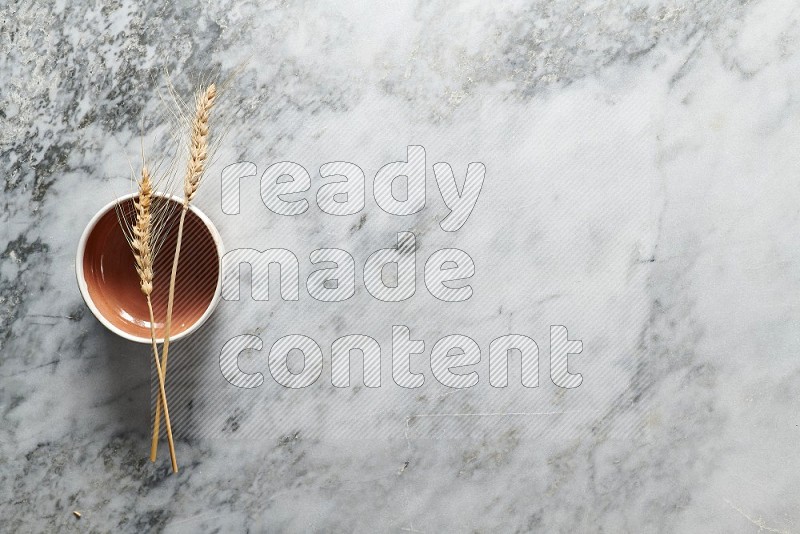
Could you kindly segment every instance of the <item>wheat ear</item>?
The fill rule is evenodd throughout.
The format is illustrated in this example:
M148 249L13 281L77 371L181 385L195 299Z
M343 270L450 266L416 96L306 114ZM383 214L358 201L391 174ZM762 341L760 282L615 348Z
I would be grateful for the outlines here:
M217 94L216 84L211 84L206 89L199 92L196 97L195 111L191 124L189 154L186 172L184 179L184 200L179 222L176 246L173 262L169 288L165 334L162 356L163 374L166 374L176 279L185 217L191 202L196 194L205 171L209 150L209 124L210 114L215 102ZM157 400L151 448L151 462L156 460L161 423L161 405ZM165 404L164 409L165 419L168 425Z
M159 380L160 395L157 402L163 403L165 416L172 468L174 473L178 470L170 421L168 411L163 373L157 347L155 329L155 322L151 298L153 286L154 237L152 202L153 198L153 189L151 176L147 167L143 166L140 180L138 182L138 195L134 202L135 219L130 234L130 245L134 254L136 269L140 279L140 288L147 302L150 319L150 326L153 355Z

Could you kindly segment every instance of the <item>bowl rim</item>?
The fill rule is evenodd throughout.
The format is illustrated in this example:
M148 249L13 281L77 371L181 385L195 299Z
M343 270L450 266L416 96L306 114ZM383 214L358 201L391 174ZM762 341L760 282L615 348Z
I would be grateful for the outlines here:
M76 252L75 268L78 285L82 298L94 316L109 330L121 337L134 342L146 344L152 343L151 338L138 336L129 333L116 326L100 312L90 295L83 268L83 261L88 238L97 225L98 221L121 203L136 197L139 193L130 193L119 197L103 206L90 220L81 235ZM221 262L224 255L224 248L219 231L207 215L194 205L190 203L189 208L203 223L210 233L215 244L220 264L215 291L211 301L200 318L183 331L170 337L170 341L176 341L191 334L206 322L219 302L221 292L222 274ZM180 205L183 204L183 198L172 194L155 192L154 195L174 201ZM156 344L164 343L164 338L156 338Z

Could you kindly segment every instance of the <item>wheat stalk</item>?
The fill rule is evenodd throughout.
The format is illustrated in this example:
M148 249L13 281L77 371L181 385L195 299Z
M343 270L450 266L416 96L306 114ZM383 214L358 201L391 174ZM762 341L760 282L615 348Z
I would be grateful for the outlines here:
M162 356L162 375L166 374L174 298L175 285L185 218L190 204L196 194L203 177L209 155L209 123L211 111L215 103L217 95L216 85L212 83L204 90L198 91L195 101L195 109L191 124L191 131L189 141L189 151L186 172L184 176L184 200L179 222L176 246L171 273L168 300L164 342ZM159 398L156 404L155 416L151 446L151 462L156 460L161 421L161 403ZM163 409L168 430L169 424L165 402Z
M153 354L159 380L159 394L157 404L163 404L172 467L173 473L178 471L166 396L164 377L156 341L155 321L152 303L153 279L154 275L153 270L154 260L164 236L164 222L167 214L165 208L153 205L154 198L153 183L150 171L147 166L143 165L140 178L137 182L138 186L138 193L133 202L135 217L134 221L129 221L123 210L120 220L126 237L133 252L136 270L140 280L140 289L146 300L150 317L150 329ZM167 206L167 201L162 206Z

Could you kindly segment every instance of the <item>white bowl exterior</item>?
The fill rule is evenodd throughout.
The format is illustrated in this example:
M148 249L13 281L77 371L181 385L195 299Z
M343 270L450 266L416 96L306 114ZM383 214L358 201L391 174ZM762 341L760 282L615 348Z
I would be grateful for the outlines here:
M76 255L75 265L78 284L82 297L94 316L108 329L119 336L134 342L150 344L152 340L148 337L135 336L117 327L102 315L90 296L83 269L83 259L88 238L98 221L118 204L136 197L137 193L131 193L115 200L106 205L94 215L86 227L80 238ZM199 319L185 330L177 334L170 336L170 341L176 341L191 334L206 322L219 302L222 277L222 271L220 266L215 292L211 302ZM199 217L199 218L208 229L216 246L219 260L224 256L224 249L221 237L216 227L202 211L191 204L189 210ZM157 193L158 196L167 197L181 205L183 199L174 195L166 195ZM163 343L164 338L156 338L156 343Z

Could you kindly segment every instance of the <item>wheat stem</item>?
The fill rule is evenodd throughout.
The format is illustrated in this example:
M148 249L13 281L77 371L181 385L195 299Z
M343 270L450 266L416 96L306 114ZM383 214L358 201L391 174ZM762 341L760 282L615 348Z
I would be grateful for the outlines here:
M173 474L178 471L171 426L166 397L164 373L158 355L158 350L156 342L154 313L150 296L147 296L147 301L150 318L151 339L155 364L159 381L160 394L157 405L163 403L163 408L166 425L167 436Z
M189 155L186 172L184 179L184 196L170 281L162 358L163 374L166 375L172 321L175 287L185 216L201 182L206 166L209 150L209 122L211 110L214 106L217 94L216 85L211 83L204 91L199 92L196 98L195 112L191 125L191 131L189 147ZM151 447L151 460L155 461L157 455L158 441L161 423L161 407L157 400ZM165 418L166 420L166 406L164 406Z
M164 378L156 341L155 322L151 298L153 287L153 269L157 232L154 232L154 224L152 207L153 195L153 186L151 176L147 166L143 165L141 178L138 182L138 194L133 203L136 216L130 232L130 245L134 254L135 266L140 279L140 288L147 302L150 318L150 329L154 360L159 378L160 395L156 403L163 403L173 472L177 472L177 465L172 434L171 424L169 420ZM155 216L160 216L158 210Z
M182 238L185 216L187 209L182 209L179 224L175 255L173 263L170 281L166 323L165 328L165 337L163 346L162 357L163 373L166 374L172 315L174 299L174 290ZM157 401L155 415L155 421L151 445L151 461L155 461L157 455L158 439L160 432L161 410L161 403Z

